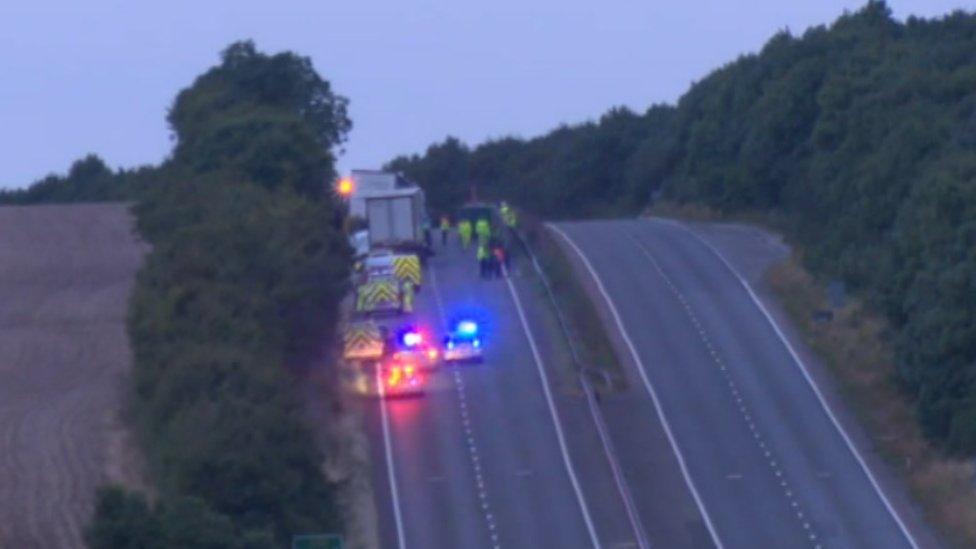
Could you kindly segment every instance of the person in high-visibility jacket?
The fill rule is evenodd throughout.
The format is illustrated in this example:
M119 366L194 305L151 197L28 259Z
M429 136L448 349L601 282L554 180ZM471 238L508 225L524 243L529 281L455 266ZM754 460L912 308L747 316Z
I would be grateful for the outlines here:
M517 220L515 211L503 202L500 209L501 216L504 222L508 228L514 230L517 224Z
M481 218L476 221L475 227L475 231L477 235L479 240L479 244L487 244L491 236L491 228L488 220L484 218Z
M415 292L414 285L409 279L402 284L402 292L403 294L402 299L403 311L406 313L412 313L413 311L414 298Z
M477 252L477 258L479 265L480 278L487 278L489 274L490 257L491 257L487 244L478 243Z
M442 246L446 247L448 242L448 235L450 228L450 220L447 215L443 215L440 220L440 224L441 238Z
M471 242L472 234L472 226L470 221L466 219L461 219L457 225L459 234L463 248L466 249L468 248Z

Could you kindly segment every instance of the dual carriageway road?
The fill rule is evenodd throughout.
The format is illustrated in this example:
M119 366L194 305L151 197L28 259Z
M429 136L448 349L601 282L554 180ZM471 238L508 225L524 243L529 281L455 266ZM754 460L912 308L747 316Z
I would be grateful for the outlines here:
M485 322L485 363L444 368L436 376L437 385L422 398L392 399L368 406L366 420L371 442L383 547L639 547L642 541L654 547L909 547L930 545L930 537L916 535L917 524L906 524L858 449L826 403L798 356L746 283L712 247L680 223L658 220L563 223L553 228L590 282L619 347L630 384L622 394L605 396L600 405L644 538L626 521L626 504L614 485L610 465L584 401L574 389L566 355L546 328L546 303L526 270L508 280L479 281L474 260L454 245L431 259L415 317L439 333L456 311L482 311Z

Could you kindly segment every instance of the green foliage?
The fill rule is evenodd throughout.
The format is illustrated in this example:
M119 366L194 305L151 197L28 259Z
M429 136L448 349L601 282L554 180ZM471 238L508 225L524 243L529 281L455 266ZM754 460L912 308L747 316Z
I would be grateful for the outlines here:
M267 532L250 531L241 536L237 535L230 520L209 508L202 499L190 497L177 497L151 506L142 494L128 492L118 486L100 488L96 496L96 514L99 518L85 532L86 543L93 549L163 549L175 547L191 549L241 549L273 546L274 541Z
M299 359L318 358L322 340L330 341L337 315L337 304L346 287L348 251L341 235L325 222L331 214L326 204L308 201L289 191L272 192L257 186L237 184L186 195L176 208L201 209L193 216L167 209L156 213L147 204L139 205L140 220L150 220L152 215L173 211L180 218L197 217L200 221L184 225L154 241L154 250L140 276L131 303L130 328L137 366L135 378L143 423L152 434L154 463L167 490L199 497L246 528L271 528L280 536L335 527L329 487L318 469L321 461L303 419L293 382L282 367Z
M425 156L400 157L389 164L445 198L436 207L449 211L465 199L467 185L476 181L482 194L505 198L548 218L630 214L642 209L656 193L678 202L700 202L722 211L767 211L791 223L787 229L804 248L809 266L823 277L840 278L864 294L893 321L904 387L917 397L917 413L926 433L952 451L971 454L976 450L976 56L976 16L961 11L933 21L911 18L902 24L892 19L886 3L872 0L857 12L846 14L829 26L812 28L799 37L783 31L772 37L759 53L739 58L694 84L675 106L656 106L639 116L618 108L596 122L560 128L536 139L492 141L471 149L454 139L430 148Z
M192 86L180 92L167 118L179 141L178 147L194 148L196 138L212 130L214 120L228 120L251 115L257 111L287 113L301 118L322 149L329 150L345 141L352 124L347 116L348 99L334 94L329 83L321 78L314 69L309 58L286 52L271 56L258 52L251 40L230 44L221 54L221 63L196 79Z
M151 185L156 181L155 172L150 168L141 168L134 170L112 172L98 156L92 154L74 162L66 176L49 175L25 189L9 190L0 190L0 204L20 204L92 202L134 200Z
M258 52L251 41L234 43L222 52L222 63L198 78L192 87L181 91L167 117L177 139L175 158L200 174L233 166L239 177L273 188L286 185L310 197L321 195L327 182L334 179L332 149L342 143L352 126L347 114L347 99L333 94L330 84L316 73L309 59L287 52L271 56Z
M88 527L85 536L87 544L93 549L139 549L158 546L163 536L163 529L158 517L152 511L143 495L130 493L118 487L104 487L97 492L95 515L99 518Z
M156 170L156 178L166 183L144 187L134 209L140 234L152 245L131 296L128 325L134 356L134 411L160 500L152 508L139 496L113 489L102 492L88 539L93 547L265 547L286 544L293 534L340 530L332 489L321 469L323 458L305 421L296 377L307 365L323 362L323 348L333 340L339 301L346 291L350 250L335 224L336 210L323 185L335 173L330 148L342 141L348 128L344 98L332 96L328 84L315 74L308 60L289 54L269 56L256 52L250 43L239 43L225 50L222 63L180 93L169 119L179 140L171 160Z
M644 165L630 166L628 161L648 133L647 119L667 118L665 107L654 107L643 117L622 108L612 109L597 122L561 128L545 136L527 141L511 138L487 142L472 150L453 137L429 147L424 156L400 157L388 163L386 169L402 172L425 187L433 214L451 213L471 196L471 186L475 188L479 198L505 197L539 214L554 217L573 217L605 215L618 211L637 211L648 194L636 185L636 179L642 171L655 169ZM649 153L658 154L665 145L655 143Z

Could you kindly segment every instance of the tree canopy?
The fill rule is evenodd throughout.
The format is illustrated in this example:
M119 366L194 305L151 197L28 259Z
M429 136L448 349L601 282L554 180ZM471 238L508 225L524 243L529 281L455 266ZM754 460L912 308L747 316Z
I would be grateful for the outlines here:
M149 170L153 184L139 187L134 208L139 232L153 247L137 277L130 303L128 329L134 355L133 407L159 500L151 506L142 496L111 488L102 491L86 539L91 547L263 547L288 544L293 534L341 530L333 488L322 472L322 456L304 415L295 374L310 364L333 367L324 351L334 339L339 301L346 291L350 252L343 236L334 223L336 206L325 189L334 174L333 149L343 141L350 125L345 113L346 99L332 94L329 84L316 74L307 59L288 53L266 56L247 41L229 46L220 63L179 94L168 117L178 140L170 160ZM126 174L114 174L91 157L75 165L62 188L77 194L89 180L124 187Z

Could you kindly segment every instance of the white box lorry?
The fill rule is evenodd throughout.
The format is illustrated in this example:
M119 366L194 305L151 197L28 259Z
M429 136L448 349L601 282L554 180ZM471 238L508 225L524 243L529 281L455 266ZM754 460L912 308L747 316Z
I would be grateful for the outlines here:
M387 191L381 194L375 194L365 197L366 220L368 225L370 249L384 248L401 249L426 248L425 236L424 232L428 225L423 191L417 186Z

